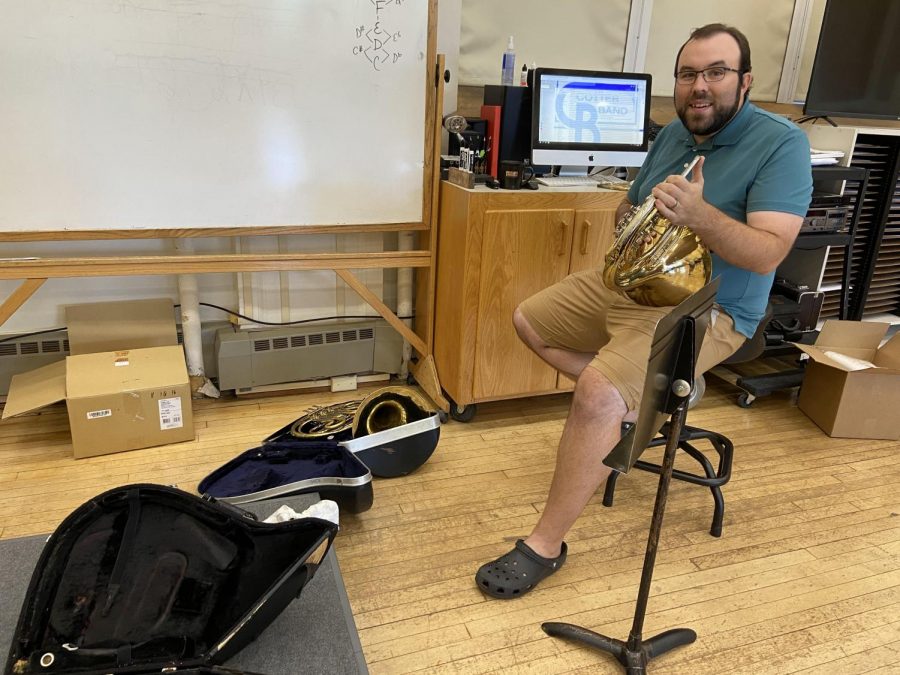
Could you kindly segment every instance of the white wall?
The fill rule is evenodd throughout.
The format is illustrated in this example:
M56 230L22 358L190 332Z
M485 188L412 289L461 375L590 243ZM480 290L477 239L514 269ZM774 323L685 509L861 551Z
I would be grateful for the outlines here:
M238 311L264 321L280 322L327 317L343 314L377 316L374 310L329 270L197 275L200 300ZM64 326L64 306L79 303L159 297L168 297L178 303L177 281L174 276L145 276L50 279L3 325L0 334L15 334ZM365 235L297 235L233 238L200 238L189 240L197 253L266 252L346 252L380 250L381 233ZM0 257L102 256L172 254L172 242L165 240L106 242L40 242L3 245ZM356 275L375 293L386 298L395 296L396 288L385 288L385 279L393 281L396 276L377 269L356 271ZM201 307L201 319L206 320L226 320L228 316L215 309ZM19 281L0 281L0 298L5 298L19 285Z
M460 30L462 13L462 0L439 0L438 30L437 39L437 53L445 55L445 68L451 72L451 79L449 83L445 83L443 113L448 114L456 111L457 105L457 91L459 83Z
M673 89L674 60L679 48L689 36L692 29L715 21L738 27L747 37L750 42L754 80L751 98L761 101L772 101L776 99L795 0L732 0L726 3L719 0L693 0L689 3L679 0L654 0L648 45L646 67L654 79L653 93L657 96L671 96Z
M807 94L819 36L824 15L826 0L813 0L811 7L806 39L801 50L801 55L796 85L792 101L805 101Z
M602 2L595 0L491 0L463 0L462 25L460 43L460 83L468 85L499 84L501 56L511 33L516 39L517 70L522 63L586 69L622 70L630 12L642 9L650 11L649 32L641 36L636 48L645 52L644 70L653 75L653 95L668 96L672 94L674 58L693 28L712 22L731 24L741 29L750 40L755 81L752 97L763 102L776 99L795 0L633 0L617 0Z
M551 2L544 0L463 0L460 45L460 83L466 85L500 84L501 59L510 35L514 36L516 52L516 72L521 69L522 64L553 67L621 71L631 0L558 0Z

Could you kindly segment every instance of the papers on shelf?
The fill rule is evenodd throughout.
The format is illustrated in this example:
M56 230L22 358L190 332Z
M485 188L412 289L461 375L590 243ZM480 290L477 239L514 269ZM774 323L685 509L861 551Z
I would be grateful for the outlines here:
M811 148L810 152L811 162L812 165L830 165L837 164L844 155L844 151L834 150L820 150Z

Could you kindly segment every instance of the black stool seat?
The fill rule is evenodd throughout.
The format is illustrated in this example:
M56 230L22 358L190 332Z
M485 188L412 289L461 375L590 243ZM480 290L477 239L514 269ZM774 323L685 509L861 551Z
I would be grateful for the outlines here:
M674 469L671 478L709 487L714 500L714 513L710 533L714 537L721 537L724 514L724 499L720 488L730 480L733 455L733 443L725 436L716 432L685 425L679 437L678 447L700 464L704 473L702 475ZM613 506L614 491L619 472L613 472L607 480L602 505L609 507ZM709 458L691 443L707 440L718 455L718 467L714 468ZM661 429L658 436L647 447L665 446L668 439L669 423L667 422ZM633 466L638 469L659 474L661 469L659 465L639 459ZM623 434L632 425L625 423L623 427Z

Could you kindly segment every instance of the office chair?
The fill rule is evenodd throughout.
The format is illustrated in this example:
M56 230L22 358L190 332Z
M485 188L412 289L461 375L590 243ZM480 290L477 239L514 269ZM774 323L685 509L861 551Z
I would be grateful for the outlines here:
M714 511L710 532L715 537L721 537L724 514L724 498L720 487L730 481L734 444L725 436L717 432L690 426L685 423L680 433L677 447L698 462L704 471L702 475L674 469L671 478L709 487L714 500ZM747 339L736 352L720 364L734 364L751 361L762 355L766 345L765 330L773 315L773 307L768 305L765 314L752 337ZM602 504L608 507L612 507L616 482L620 474L614 471L607 480ZM695 386L690 396L689 408L693 407L701 398L705 389L705 382L702 375L695 378ZM707 440L718 455L718 466L714 468L711 460L692 443ZM668 440L669 425L668 421L661 429L658 436L651 441L648 448L664 446ZM633 468L660 474L660 465L638 459ZM623 434L632 425L623 423Z
M770 302L766 308L765 313L752 337L747 339L736 352L708 372L713 374L744 390L739 396L737 402L740 407L748 407L757 396L742 387L742 378L726 367L728 366L752 361L763 355L767 345L766 330L774 316L774 309ZM689 400L689 409L694 407L701 399L706 389L706 375L700 375L695 378L695 385Z

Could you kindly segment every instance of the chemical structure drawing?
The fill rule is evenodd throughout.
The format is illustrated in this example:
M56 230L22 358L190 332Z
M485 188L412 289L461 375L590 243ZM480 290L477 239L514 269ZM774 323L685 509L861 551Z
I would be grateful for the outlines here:
M383 26L382 15L388 5L401 6L404 0L370 0L374 8L374 22L372 26L360 25L355 28L355 35L358 42L353 48L353 54L364 56L371 64L374 70L379 71L390 64L397 63L403 56L400 46L401 32L388 30Z

